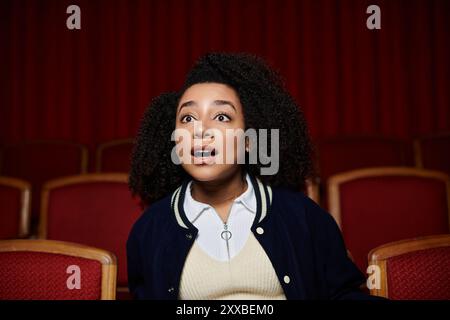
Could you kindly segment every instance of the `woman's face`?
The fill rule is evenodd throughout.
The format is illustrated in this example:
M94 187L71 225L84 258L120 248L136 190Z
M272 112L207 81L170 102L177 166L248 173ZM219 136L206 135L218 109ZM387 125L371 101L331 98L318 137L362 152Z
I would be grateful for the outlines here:
M242 160L245 140L244 136L245 124L242 106L235 90L226 85L218 83L201 83L190 86L183 94L177 106L176 129L184 133L182 139L176 138L177 152L180 157L184 170L194 179L200 181L212 181L225 179L236 173L239 169L238 158Z

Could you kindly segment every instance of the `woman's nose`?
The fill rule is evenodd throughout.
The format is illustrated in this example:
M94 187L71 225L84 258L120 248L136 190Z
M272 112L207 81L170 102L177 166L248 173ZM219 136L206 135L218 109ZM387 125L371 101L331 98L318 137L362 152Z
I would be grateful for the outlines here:
M203 121L197 121L195 122L194 123L194 138L197 139L213 138L214 137L213 132L213 130L210 130L208 125L209 124Z

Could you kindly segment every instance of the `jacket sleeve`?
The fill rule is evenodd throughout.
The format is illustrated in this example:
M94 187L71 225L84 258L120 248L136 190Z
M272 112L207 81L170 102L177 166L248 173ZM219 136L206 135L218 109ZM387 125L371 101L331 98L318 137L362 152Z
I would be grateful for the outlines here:
M317 256L320 257L320 263L326 283L328 298L334 300L359 299L378 299L378 298L365 293L360 288L365 281L365 277L348 256L345 244L340 230L332 216L312 201L310 201L308 210L313 217L314 225L314 232Z

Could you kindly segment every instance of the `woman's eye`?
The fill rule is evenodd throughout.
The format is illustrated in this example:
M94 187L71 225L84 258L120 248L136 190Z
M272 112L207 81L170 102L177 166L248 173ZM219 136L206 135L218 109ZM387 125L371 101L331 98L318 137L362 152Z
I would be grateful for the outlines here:
M181 118L181 122L185 123L193 121L194 119L193 117L189 115L186 115Z
M231 120L230 117L225 114L219 114L214 118L217 120L221 122L227 122Z

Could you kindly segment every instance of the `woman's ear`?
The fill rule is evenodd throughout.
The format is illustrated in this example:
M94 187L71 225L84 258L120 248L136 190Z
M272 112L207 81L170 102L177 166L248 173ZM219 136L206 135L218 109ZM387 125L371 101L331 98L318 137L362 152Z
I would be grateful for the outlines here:
M245 137L245 151L248 153L250 150L250 142L248 137Z

